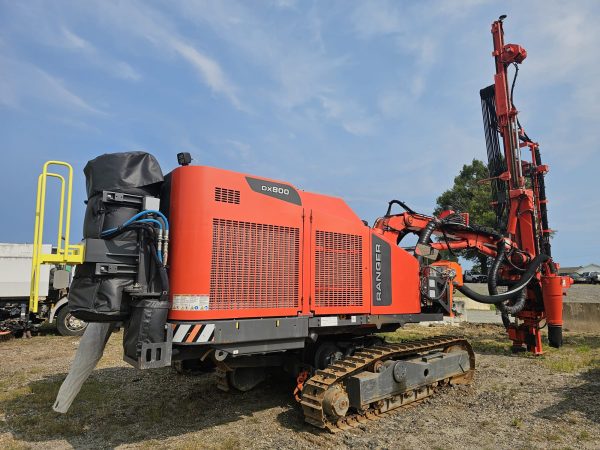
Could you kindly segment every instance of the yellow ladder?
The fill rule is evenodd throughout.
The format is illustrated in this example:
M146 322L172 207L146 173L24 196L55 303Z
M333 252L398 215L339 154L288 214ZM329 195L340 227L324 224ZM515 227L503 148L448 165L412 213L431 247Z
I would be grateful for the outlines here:
M31 276L29 310L34 313L38 312L40 269L41 264L82 264L84 257L84 246L80 244L69 244L72 192L72 181L73 169L70 164L60 161L48 161L44 164L42 172L38 177L34 237ZM43 236L45 212L46 192L48 177L57 178L61 184L61 188L56 253L42 253ZM68 169L68 182L62 175L48 171L50 166L62 166ZM65 212L65 189L66 191L66 215Z

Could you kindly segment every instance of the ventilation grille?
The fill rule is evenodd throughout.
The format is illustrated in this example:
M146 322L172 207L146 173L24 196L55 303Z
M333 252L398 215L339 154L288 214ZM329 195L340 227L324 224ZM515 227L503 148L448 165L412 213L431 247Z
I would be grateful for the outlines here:
M363 304L362 255L362 237L354 235L320 231L316 231L315 252L316 265L315 282L315 306L320 307L349 306L359 306Z
M226 188L216 187L215 190L215 201L234 204L240 204L240 191Z
M261 308L293 308L299 306L299 245L300 229L296 228L220 219L213 219L213 240L211 266L210 310L227 310Z

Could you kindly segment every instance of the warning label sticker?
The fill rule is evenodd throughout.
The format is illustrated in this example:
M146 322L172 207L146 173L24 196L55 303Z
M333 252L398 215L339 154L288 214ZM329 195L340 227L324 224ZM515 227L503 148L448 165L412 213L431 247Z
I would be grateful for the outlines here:
M210 299L209 295L174 295L173 298L172 310L198 311L205 310L209 310L209 303Z
M328 326L337 326L338 324L338 320L337 316L324 316L326 317L321 317L320 325L323 327Z

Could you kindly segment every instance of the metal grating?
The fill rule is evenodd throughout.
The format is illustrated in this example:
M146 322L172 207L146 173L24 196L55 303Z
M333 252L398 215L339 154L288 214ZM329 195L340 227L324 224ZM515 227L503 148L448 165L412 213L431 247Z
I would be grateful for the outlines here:
M363 302L362 237L355 235L321 231L316 231L315 250L316 269L315 278L315 307L362 306Z
M210 302L209 310L228 310L262 308L293 308L299 306L299 270L300 232L299 228L254 223L221 219L213 219L213 237L211 267Z
M240 191L236 190L218 187L215 187L215 195L214 197L215 201L234 204L240 204Z

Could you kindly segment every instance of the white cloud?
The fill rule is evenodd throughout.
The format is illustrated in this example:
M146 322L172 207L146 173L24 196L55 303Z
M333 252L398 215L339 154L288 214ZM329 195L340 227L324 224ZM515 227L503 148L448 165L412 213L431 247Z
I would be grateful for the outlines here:
M376 121L366 113L350 99L341 100L320 95L319 99L327 117L338 121L341 125L348 133L359 136L369 135L373 133L375 129Z
M367 39L382 35L403 33L408 29L411 18L401 13L399 9L402 4L385 0L380 1L360 2L353 10L351 15L354 28L359 37Z
M275 7L285 9L294 9L297 5L297 0L271 0L271 2Z
M243 109L241 104L236 94L237 89L231 84L218 63L212 59L201 53L197 49L181 40L177 39L170 39L170 44L171 48L192 65L200 75L206 84L211 87L214 91L224 94L237 109Z
M597 126L597 118L600 113L600 84L600 60L595 57L600 39L600 30L597 25L597 19L600 9L597 2L580 1L574 9L572 5L559 1L545 1L544 14L535 16L539 4L528 4L522 16L509 17L506 27L510 26L512 32L508 40L522 44L528 50L528 57L523 63L520 71L515 94L517 106L522 112L521 120L531 136L539 139L547 161L561 161L560 167L554 167L555 172L584 168L597 151L600 138L600 130ZM578 149L569 153L566 159L565 149ZM529 23L529 17L535 17L535 23Z
M223 148L228 157L235 160L241 160L245 162L251 162L253 154L251 150L252 150L250 145L244 142L238 140L232 139L227 139Z
M24 108L23 103L43 103L56 107L69 109L92 114L105 114L100 110L94 107L81 97L65 86L64 82L45 71L29 63L18 61L0 56L0 65L4 68L0 80L0 103L15 108Z
M103 70L118 78L131 81L137 81L141 79L141 75L130 65L123 61L111 57L100 50L88 41L79 36L70 30L63 26L60 31L60 35L57 42L64 47L83 54L88 62L94 66Z
M255 14L241 2L189 1L176 5L180 8L182 16L197 25L201 23L210 26L221 38L242 53L247 61L254 66L258 65L266 71L266 77L275 82L275 86L269 86L269 90L266 94L268 100L291 116L294 122L307 118L313 123L321 118L332 120L348 133L356 135L370 134L373 130L373 118L355 101L348 100L348 95L338 87L343 69L349 64L346 56L328 54L323 44L320 28L323 24L319 17L312 11L307 22L303 13L298 13L300 29L293 32L294 27L284 28L273 27L267 20ZM303 39L307 34L309 39Z
M74 49L89 50L93 47L85 40L81 38L66 28L62 26L61 33L62 31L62 36L65 47Z
M245 109L238 97L237 88L229 79L217 61L199 50L191 42L180 35L170 21L164 16L144 3L122 3L118 5L101 2L98 5L100 13L108 16L111 20L111 25L119 27L122 32L128 32L148 40L161 50L174 53L186 61L198 73L205 84L216 93L224 95L236 108L241 110Z

